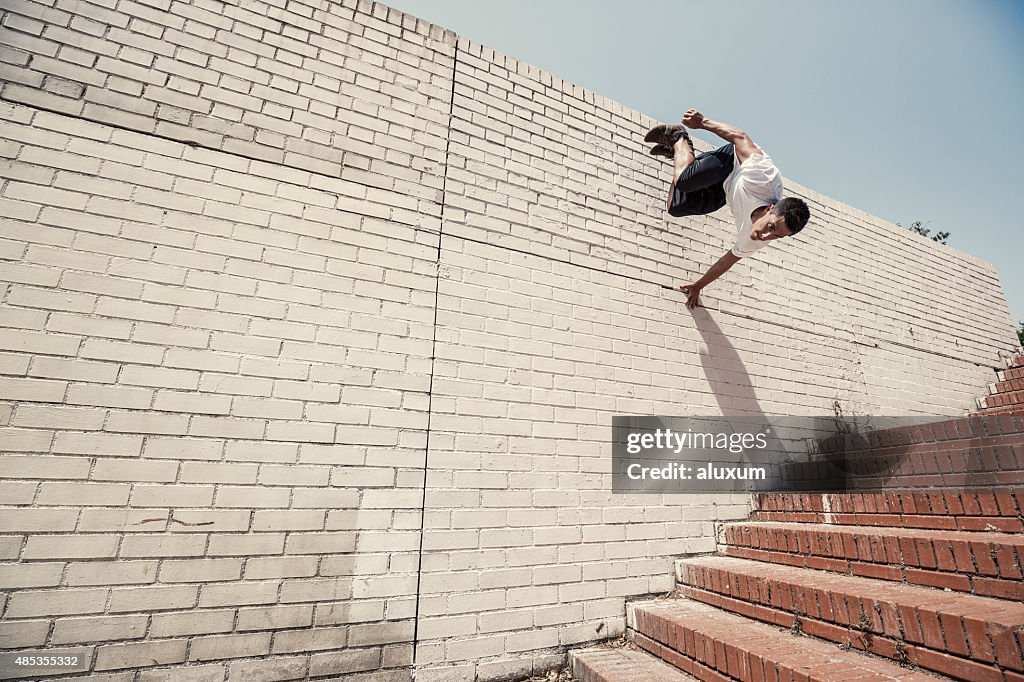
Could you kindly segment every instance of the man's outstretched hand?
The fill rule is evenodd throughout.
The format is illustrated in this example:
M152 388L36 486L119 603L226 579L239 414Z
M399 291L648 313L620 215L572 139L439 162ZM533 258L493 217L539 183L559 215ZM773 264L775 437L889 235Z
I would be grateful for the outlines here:
M686 307L691 309L695 308L699 302L699 294L702 289L694 284L689 285L683 285L679 287L681 291L687 295Z
M682 119L682 123L686 126L693 129L699 129L703 127L704 117L702 113L695 109L691 109L686 111Z

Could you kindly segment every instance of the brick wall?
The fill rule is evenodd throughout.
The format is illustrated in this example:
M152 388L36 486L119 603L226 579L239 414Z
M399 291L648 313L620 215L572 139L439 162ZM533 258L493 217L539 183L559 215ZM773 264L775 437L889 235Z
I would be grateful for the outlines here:
M727 248L732 230L726 211L702 219L666 220L661 209L669 167L649 157L639 140L653 122L639 113L392 9L363 2L59 0L2 4L0 15L0 436L0 649L84 648L98 680L340 679L408 680L415 650L418 680L501 679L559 663L566 646L621 633L625 598L672 589L671 558L712 549L714 521L745 516L749 501L743 496L611 496L608 430L611 414L830 413L836 400L848 412L958 415L972 404L1015 337L993 268L791 183L787 190L809 200L814 218L805 233L742 263L706 292L707 309L691 314L664 285L695 279Z

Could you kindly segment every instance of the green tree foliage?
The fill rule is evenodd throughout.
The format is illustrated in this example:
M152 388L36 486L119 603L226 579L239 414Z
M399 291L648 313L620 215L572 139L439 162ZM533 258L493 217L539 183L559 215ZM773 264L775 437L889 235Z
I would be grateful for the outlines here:
M942 244L946 244L946 240L950 236L950 232L946 231L938 231L932 236L931 231L923 222L918 220L910 224L907 228L913 232L931 238L932 240ZM903 227L901 223L897 223L898 226Z
M1017 333L1020 345L1024 347L1024 321L1019 321L1019 327Z

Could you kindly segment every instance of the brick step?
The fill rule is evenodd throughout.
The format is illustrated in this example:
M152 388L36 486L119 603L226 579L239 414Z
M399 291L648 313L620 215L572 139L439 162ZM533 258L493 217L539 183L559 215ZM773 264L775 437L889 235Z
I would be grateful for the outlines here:
M887 529L883 535L871 528L817 524L746 522L724 526L725 554L735 557L954 590L985 596L1024 601L1024 535L899 528Z
M860 652L842 649L830 643L796 634L687 599L669 599L629 604L627 616L634 633L634 641L641 647L688 673L708 682L738 680L742 682L785 681L818 682L859 681L937 682L933 675L902 667L890 661L867 656Z
M984 408L1024 405L1024 390L1012 390L1008 391L1003 391L983 397Z
M1002 393L1010 391L1024 391L1024 377L1020 377L1018 378L1009 378L996 382L992 391L992 393ZM1013 371L1020 371L1024 375L1024 368L1020 368Z
M985 413L921 424L869 430L855 434L837 434L817 441L817 455L808 463L791 463L787 476L797 484L806 479L808 489L814 489L818 461L837 461L849 474L848 483L852 490L945 487L948 488L1018 486L1024 483L1024 418L1011 414Z
M1007 380L1024 379L1024 367L1014 367L997 372L997 374L1001 380Z
M949 448L974 445L978 438L994 438L1013 435L1024 436L1024 420L967 415L959 418L946 418L939 421L871 430L864 430L858 433L835 434L818 440L818 448L821 453L838 452L848 453L860 451L872 452L887 448L908 448L921 449L924 445L941 444Z
M788 478L800 486L803 479L808 481L806 489L815 490L814 476L819 470L815 463L821 461L836 461L848 474L848 489L947 488L1017 486L1024 483L1024 419L1011 415L993 415L986 412L959 419L864 432L858 435L835 435L818 441L819 453L808 463L795 462L789 465ZM979 408L995 404L979 398ZM1005 396L989 396L988 400L1006 401Z
M907 661L938 673L975 682L1002 682L1005 669L1024 681L1024 604L928 588L728 557L714 556L681 560L676 566L683 595L753 618L785 627L799 627L803 632L899 661Z
M1007 416L1024 417L1024 406L1020 405L1012 405L1003 407L983 408L979 409L976 414L984 416Z
M1005 488L988 488L976 490L948 491L899 491L844 493L761 493L757 495L757 509L750 520L760 521L847 525L895 528L913 528L1024 533L1024 490Z
M624 648L592 648L570 652L572 674L576 682L697 682L695 678L666 663L643 650Z
M929 489L940 488L964 488L1024 485L1024 443L1019 443L1013 448L994 449L965 447L956 451L942 450L927 452L857 454L839 460L851 475L848 479L846 489L852 491L884 491L899 488ZM824 488L819 481L800 476L803 472L814 471L813 466L788 465L787 477L801 490L820 490Z

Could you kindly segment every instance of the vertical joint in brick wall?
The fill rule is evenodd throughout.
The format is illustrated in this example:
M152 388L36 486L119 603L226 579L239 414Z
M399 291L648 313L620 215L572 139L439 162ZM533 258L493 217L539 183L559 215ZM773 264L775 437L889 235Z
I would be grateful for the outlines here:
M429 458L431 430L431 418L433 414L434 376L436 364L437 332L437 314L439 307L439 293L441 273L441 251L444 228L445 208L447 201L447 184L450 155L452 121L454 116L455 84L459 54L458 42L456 39L452 63L452 78L446 138L445 157L442 181L440 215L435 270L435 296L433 311L430 374L427 399L428 404L423 466L421 507L420 512L420 532L418 552L415 604L415 614L413 623L412 652L413 676L415 676L419 637L423 551L425 532L427 480L427 473L429 469Z

